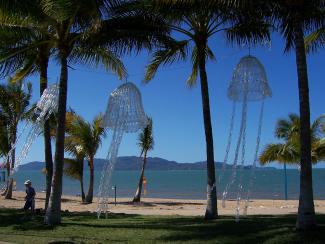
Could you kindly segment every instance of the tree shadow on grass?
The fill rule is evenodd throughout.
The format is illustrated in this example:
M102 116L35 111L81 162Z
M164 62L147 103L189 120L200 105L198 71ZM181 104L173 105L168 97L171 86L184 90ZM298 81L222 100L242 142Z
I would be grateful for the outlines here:
M24 231L31 230L50 230L56 227L45 225L44 222L44 215L33 215L29 213L25 214L24 210L10 209L5 209L0 209L0 227L5 227L12 226L16 230L20 230ZM71 224L64 223L68 221L73 223L76 222L84 222L95 221L98 219L94 213L86 212L61 212L62 223L59 227L65 227ZM110 214L108 218L115 220L135 217L136 215L128 215L121 213L123 214Z
M23 210L1 209L0 210L0 227L6 227L11 226L16 230L23 230L21 231L30 230L46 230L53 229L53 227L47 226L43 224L43 220L44 220L42 216L34 215L32 215L29 213L26 214Z
M325 243L325 228L324 224L325 216L316 216L319 220L319 227L316 231L300 232L295 231L295 224L296 216L292 215L286 216L263 216L242 218L240 222L236 223L234 219L222 218L221 219L205 223L202 221L201 225L197 226L191 224L182 228L178 228L174 226L174 230L161 237L157 240L173 242L179 241L196 241L200 242L204 240L209 241L217 240L223 243L263 243L267 241L270 243Z
M261 243L265 242L272 243L325 243L325 215L316 215L319 226L318 230L310 232L299 232L295 231L296 215L276 216L253 216L243 217L237 224L232 216L221 216L218 220L206 221L199 217L173 216L149 216L121 214L109 214L108 219L103 219L97 220L96 215L88 212L80 213L62 212L62 218L63 224L59 227L69 230L69 228L82 230L82 228L91 229L103 233L114 233L115 230L120 232L128 230L140 233L147 230L154 233L153 239L162 242L175 242L190 241L199 243L205 241L211 242L232 243ZM24 212L20 210L4 209L0 209L0 227L12 225L14 229L22 231L31 230L37 230L44 231L53 229L55 228L43 224L43 216L34 216L23 221L20 219L24 217ZM114 238L114 236L101 236L101 238ZM75 236L76 240L81 236ZM118 237L115 241L121 241ZM94 235L93 238L98 238Z
M253 216L242 218L240 222L236 223L233 217L221 217L220 219L212 221L206 221L199 217L151 216L141 216L133 215L132 217L127 215L121 216L110 215L110 219L90 222L84 219L86 222L75 221L67 223L67 225L90 228L111 229L134 229L140 232L144 230L161 230L164 234L156 237L157 241L169 242L186 241L202 242L203 241L220 241L223 243L262 243L267 241L271 243L286 243L290 242L303 243L325 243L325 225L324 227L325 215L317 216L319 224L319 229L311 232L296 232L295 227L296 215L280 216ZM115 220L123 220L122 222Z

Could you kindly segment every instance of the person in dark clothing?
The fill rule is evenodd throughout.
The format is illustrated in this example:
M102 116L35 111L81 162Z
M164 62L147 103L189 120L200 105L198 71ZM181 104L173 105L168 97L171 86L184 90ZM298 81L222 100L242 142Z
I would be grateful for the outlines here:
M24 209L26 212L30 208L33 213L35 209L35 197L36 193L34 189L31 185L31 181L29 180L27 180L24 184L26 188L26 193Z

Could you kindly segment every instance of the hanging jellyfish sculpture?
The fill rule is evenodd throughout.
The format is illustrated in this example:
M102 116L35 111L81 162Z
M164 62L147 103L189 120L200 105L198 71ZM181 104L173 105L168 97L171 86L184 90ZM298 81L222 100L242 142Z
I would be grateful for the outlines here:
M108 201L109 194L111 187L110 183L115 164L116 164L119 147L124 133L134 133L141 129L145 128L147 126L148 120L144 112L140 91L138 89L133 83L127 82L120 86L111 93L103 120L103 127L111 129L113 133L112 140L107 157L107 161L102 170L101 180L98 193L98 203L97 216L100 217L101 213L104 213L107 219Z
M57 112L58 108L58 102L59 88L57 84L54 84L45 89L36 106L34 110L34 114L36 115L36 119L33 123L27 135L26 140L23 146L21 151L15 161L15 165L13 169L11 169L11 175L15 173L18 169L22 162L26 157L29 151L31 146L34 142L37 137L42 133L44 126L44 122L49 119L51 115ZM12 146L10 151L8 154L9 158L11 156L11 152L17 147L20 137L28 125L27 123L23 130L17 138L16 142Z
M243 188L242 178L243 176L243 171L237 178L237 171L244 169L246 154L246 136L247 116L248 102L261 101L261 105L257 133L254 158L251 166L251 170L246 192L245 206L242 214L246 215L250 196L250 189L252 188L253 184L255 168L258 160L258 153L260 145L260 141L263 118L264 106L264 100L273 95L268 84L266 73L264 67L256 57L249 55L243 57L235 68L228 90L228 98L233 101L233 106L230 124L228 139L225 156L223 164L223 175L224 173L225 167L228 162L232 139L236 109L236 104L241 102L241 118L239 132L235 149L231 175L222 195L222 207L225 207L225 201L229 192L230 187L237 181L236 212L236 221L239 221L240 207L240 203L242 198Z

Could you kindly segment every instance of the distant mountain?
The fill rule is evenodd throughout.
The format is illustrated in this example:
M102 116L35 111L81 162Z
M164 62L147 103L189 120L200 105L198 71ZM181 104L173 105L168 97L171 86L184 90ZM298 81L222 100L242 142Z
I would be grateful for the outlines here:
M187 163L179 163L175 161L171 161L157 157L148 157L147 165L146 169L149 170L202 170L206 169L206 162L202 161L203 162ZM142 159L138 157L134 156L125 156L121 157L118 157L117 163L114 170L140 170L141 166ZM20 166L20 170L40 170L46 166L43 162L34 161L36 162L31 162ZM103 166L106 161L105 159L95 159L95 170L101 170ZM215 162L215 167L218 169L222 168L222 162ZM233 166L227 164L225 168L229 169ZM252 166L245 166L244 169L248 169ZM263 167L264 170L271 167ZM85 169L86 168L86 162L85 164Z

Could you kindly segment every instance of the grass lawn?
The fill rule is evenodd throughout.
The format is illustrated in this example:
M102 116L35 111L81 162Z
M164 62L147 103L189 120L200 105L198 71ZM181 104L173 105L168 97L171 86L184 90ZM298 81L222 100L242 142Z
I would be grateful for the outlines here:
M117 243L121 242L134 243L155 243L164 242L179 243L183 242L194 243L311 243L325 243L325 215L318 215L317 218L319 225L319 230L306 233L296 232L294 228L295 224L295 216L259 216L242 218L240 222L236 223L232 217L221 217L220 219L212 221L205 221L201 218L197 217L169 216L148 216L116 214L109 215L109 219L104 219L98 220L94 214L80 213L63 213L62 225L53 228L43 225L43 219L40 215L24 220L24 213L20 210L4 209L0 209L0 241L4 241L18 243L46 243L56 241L56 243Z

